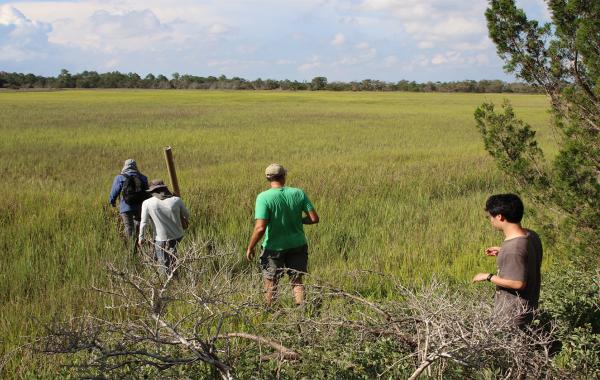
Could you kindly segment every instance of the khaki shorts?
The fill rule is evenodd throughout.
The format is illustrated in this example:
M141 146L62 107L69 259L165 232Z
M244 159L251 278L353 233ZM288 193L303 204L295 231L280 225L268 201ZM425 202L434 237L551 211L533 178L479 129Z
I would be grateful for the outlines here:
M286 273L293 280L298 278L307 273L308 251L307 245L280 251L270 250L263 248L260 258L260 261L263 275L266 279L273 280L279 280L284 273Z

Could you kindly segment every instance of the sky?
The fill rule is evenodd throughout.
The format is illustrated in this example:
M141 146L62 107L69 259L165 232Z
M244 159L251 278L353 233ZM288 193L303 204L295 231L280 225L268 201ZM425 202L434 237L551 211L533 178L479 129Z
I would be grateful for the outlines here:
M505 72L487 32L484 14L487 0L160 0L62 0L0 1L0 71L31 73L56 76L63 67L73 73L85 70L135 72L143 76L149 73L169 75L176 72L204 76L208 75L247 78L309 80L316 76L325 76L331 81L374 79L394 82L403 79L421 82L492 79L515 80ZM550 16L543 0L518 0L517 4L531 17L546 22Z

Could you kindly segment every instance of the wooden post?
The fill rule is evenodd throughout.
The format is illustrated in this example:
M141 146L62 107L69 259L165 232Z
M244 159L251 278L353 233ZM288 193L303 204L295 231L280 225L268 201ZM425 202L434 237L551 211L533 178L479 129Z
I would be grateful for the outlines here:
M180 197L180 191L176 173L172 152L172 148L169 146L164 148L164 152L168 171L174 195Z

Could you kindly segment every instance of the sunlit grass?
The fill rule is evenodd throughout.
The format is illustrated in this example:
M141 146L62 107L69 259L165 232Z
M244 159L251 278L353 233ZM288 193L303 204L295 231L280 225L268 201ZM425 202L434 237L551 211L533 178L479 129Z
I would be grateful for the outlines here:
M105 207L111 183L126 158L135 158L145 175L167 179L162 146L173 145L183 198L193 213L187 241L211 239L215 244L237 247L241 258L250 233L255 195L267 186L261 173L270 162L279 162L289 169L289 185L304 188L323 219L319 225L306 227L310 248L310 273L328 282L379 296L391 296L378 279L355 284L345 275L349 270L364 269L396 275L410 284L436 276L465 287L475 270L493 270L494 262L480 254L485 246L498 243L500 236L491 229L481 208L488 195L509 190L484 150L473 120L474 107L488 99L498 104L508 96L519 115L538 129L541 144L551 155L555 146L543 96L393 93L130 91L68 91L47 93L0 93L1 180L0 215L0 302L0 354L24 340L23 336L39 332L39 324L56 314L63 317L98 305L88 287L100 278L107 260L128 260L115 228L117 214ZM550 249L545 264L554 259Z

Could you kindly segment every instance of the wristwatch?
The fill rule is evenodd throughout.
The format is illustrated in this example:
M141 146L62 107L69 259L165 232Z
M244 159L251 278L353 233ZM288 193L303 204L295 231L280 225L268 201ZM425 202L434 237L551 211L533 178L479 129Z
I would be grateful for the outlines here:
M489 273L486 279L489 283L491 280L491 279L494 275L493 273Z

